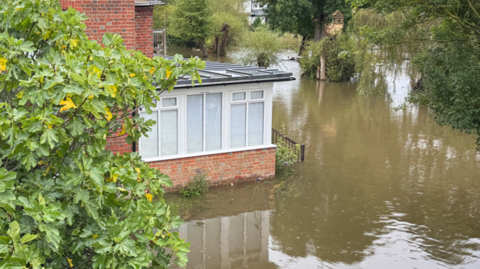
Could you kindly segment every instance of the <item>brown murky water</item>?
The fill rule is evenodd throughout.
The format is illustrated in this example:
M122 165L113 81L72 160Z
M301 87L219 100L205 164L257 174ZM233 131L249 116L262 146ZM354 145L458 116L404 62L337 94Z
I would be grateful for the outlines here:
M187 199L171 193L167 197L187 221L180 229L182 236L192 243L187 268L420 268L480 268L480 155L474 151L474 137L438 126L423 108L413 108L396 112L392 108L399 105L407 94L408 79L400 77L392 83L387 98L362 97L356 93L355 84L343 83L325 83L301 78L297 62L285 62L281 68L292 71L299 80L292 82L274 84L273 126L277 129L284 123L288 137L307 145L306 162L295 165L293 173L278 175L275 179L221 187L210 191L206 197Z

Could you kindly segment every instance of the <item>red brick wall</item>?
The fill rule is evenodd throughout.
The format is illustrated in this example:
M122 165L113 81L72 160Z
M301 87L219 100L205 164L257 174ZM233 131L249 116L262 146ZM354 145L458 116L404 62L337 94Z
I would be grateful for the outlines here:
M153 56L153 14L154 6L147 6L145 7L135 7L135 23L136 39L135 43L136 45L136 49L142 51L145 56L152 58Z
M103 36L106 32L120 34L124 40L124 45L129 49L135 50L136 49L140 50L148 57L153 57L153 6L145 7L135 7L135 0L60 0L63 9L74 8L81 12L86 14L89 19L85 22L87 27L86 32L90 39L93 39L100 43Z
M211 184L216 185L233 181L237 181L254 180L259 177L264 178L275 176L275 148L264 149L236 152L202 156L177 159L154 162L149 163L151 167L159 169L164 174L169 176L173 183L174 187L169 189L169 191L177 190L181 186L192 180L195 174L199 172L207 172Z

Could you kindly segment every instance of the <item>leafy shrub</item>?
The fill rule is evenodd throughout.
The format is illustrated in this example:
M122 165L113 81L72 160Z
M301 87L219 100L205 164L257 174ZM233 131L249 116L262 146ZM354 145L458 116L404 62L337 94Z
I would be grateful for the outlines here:
M275 159L276 159L275 166L276 170L280 170L282 169L290 166L298 161L298 153L300 150L300 146L297 144L295 149L293 149L287 145L287 143L283 138L283 133L279 139L278 140L276 144L277 145ZM283 125L281 134L285 131L285 127Z
M185 197L199 196L207 193L209 188L209 184L206 173L197 173L192 181L188 182L185 186L180 189L180 194Z
M247 32L242 41L241 46L246 49L241 59L242 64L247 65L252 65L269 68L269 66L278 64L280 61L279 53L281 52L281 45L277 33L269 30L264 26L259 26L252 32Z
M349 80L355 75L355 64L353 54L349 51L347 46L348 42L347 34L323 37L320 42L314 42L312 41L308 42L306 49L300 61L300 64L305 75L310 78L315 78L317 73L317 69L320 64L320 57L323 56L325 61L326 69L326 76L328 81L336 82Z
M137 106L143 106L149 112L159 98L153 83L164 89L172 89L178 77L187 74L195 76L195 68L204 68L204 63L196 59L185 61L178 55L171 61L160 58L149 59L141 53L126 50L120 35L104 35L102 45L88 39L84 32L86 18L73 9L63 12L57 0L16 1L12 0L0 0L0 144L0 268L144 268L154 265L167 269L173 257L179 266L185 266L189 244L179 238L179 233L170 231L182 225L179 216L171 216L169 207L163 199L164 185L171 186L169 178L142 162L138 153L114 154L105 150L108 138L127 136L127 142L131 143L146 133L155 122L147 121L132 113Z

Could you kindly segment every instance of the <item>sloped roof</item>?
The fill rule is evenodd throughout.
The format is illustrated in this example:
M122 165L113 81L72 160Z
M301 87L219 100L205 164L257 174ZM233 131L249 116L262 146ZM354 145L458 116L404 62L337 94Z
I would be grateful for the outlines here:
M336 16L338 14L342 14L343 16L343 13L339 10L338 10L334 12L332 16Z
M161 1L149 0L135 0L135 6L143 6L160 5L164 5L165 3Z
M237 64L223 63L217 62L205 61L206 65L205 69L198 70L202 80L201 86L196 80L195 83L195 87L208 86L225 85L229 84L250 83L285 81L295 80L292 73L281 71L277 69L271 69L249 66L244 66ZM192 80L190 76L186 76L177 80L177 84L174 88L187 88L192 87ZM161 56L170 59L174 58L170 56Z

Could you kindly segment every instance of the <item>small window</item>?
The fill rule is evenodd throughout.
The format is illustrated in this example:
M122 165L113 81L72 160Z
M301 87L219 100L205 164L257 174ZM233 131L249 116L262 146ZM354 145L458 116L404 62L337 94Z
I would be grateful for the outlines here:
M245 92L240 92L236 93L233 93L233 101L239 101L244 100L246 99L246 95Z
M171 98L162 98L162 107L175 107L177 105L177 101L175 97Z
M263 99L263 91L252 91L251 93L251 97L252 101L254 99Z

